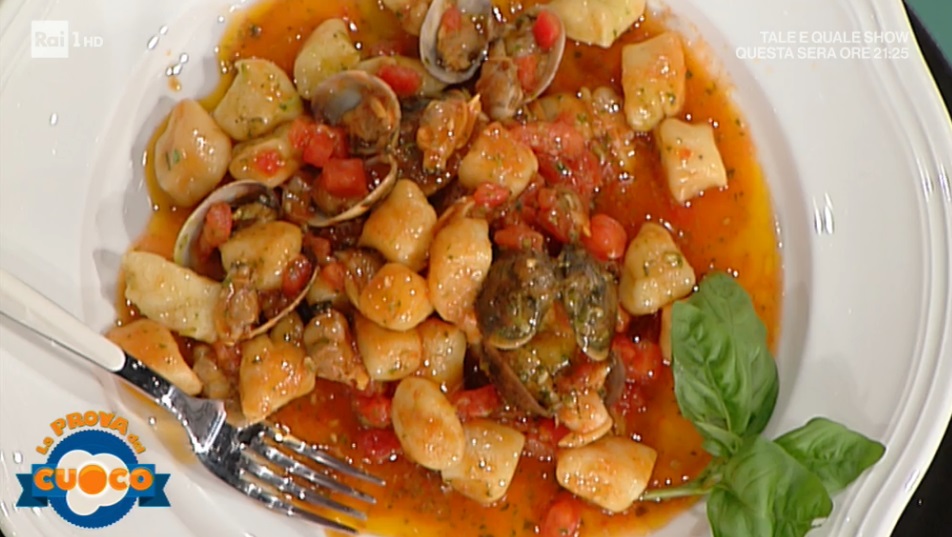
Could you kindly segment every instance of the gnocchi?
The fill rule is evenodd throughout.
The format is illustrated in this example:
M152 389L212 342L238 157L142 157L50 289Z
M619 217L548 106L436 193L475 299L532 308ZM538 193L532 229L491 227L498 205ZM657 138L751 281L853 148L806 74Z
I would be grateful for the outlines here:
M493 123L481 131L469 150L460 163L458 173L458 178L461 185L469 189L474 189L485 182L509 188L510 197L516 197L523 192L538 170L538 160L530 147L518 140L499 123Z
M357 307L364 316L383 327L392 330L400 331L409 330L417 326L433 312L426 280L421 276L400 263L389 263L381 267L360 292Z
M429 249L437 222L437 214L418 185L411 180L398 180L387 198L377 206L365 223L357 244L377 249L388 261L404 264L415 272L421 270L426 264Z
M606 510L617 513L626 510L647 488L657 457L656 450L622 436L608 436L586 446L563 450L559 453L556 468L557 481L565 488L580 497Z
M676 201L682 204L710 188L720 188L727 185L727 172L715 140L713 128L706 123L693 125L674 118L668 118L661 122L657 129L656 135L662 163L670 192Z
M606 48L610 47L619 36L641 17L645 10L646 0L552 0L549 6L561 19L564 25L567 37L581 42Z
M303 233L299 227L284 221L271 221L250 226L237 232L220 247L222 263L227 271L242 265L250 267L251 271L252 285L256 288L263 291L279 289L282 283L283 272L288 265L301 251L303 239Z
M416 330L400 331L389 330L359 314L355 318L354 326L358 351L371 379L378 381L393 381L409 376L420 367L422 360L422 344L419 334Z
M245 418L251 422L260 421L289 402L310 392L315 386L315 366L311 358L307 357L302 349L290 343L272 341L266 334L241 343L241 361L239 373L239 393L242 412Z
M466 333L468 341L473 342L479 338L475 312L475 300L492 264L492 245L489 238L489 225L485 220L460 216L448 221L435 235L430 252L430 268L428 274L428 285L433 306L442 318L458 326Z
M284 123L272 133L263 137L238 144L234 147L232 159L228 169L232 177L236 180L251 180L259 182L273 188L282 184L301 167L301 154L292 146L289 136L291 128L291 123Z
M213 117L220 127L232 138L238 141L246 141L272 132L278 125L302 115L304 110L302 101L293 84L283 70L271 61L257 58L252 58L235 61L236 75L232 83L213 112Z
M215 324L215 310L221 289L221 285L190 270L182 267L156 254L132 251L125 254L121 263L121 270L125 276L125 296L143 315L184 336L208 343L214 343L217 339Z
M483 419L476 419L463 424L466 442L464 452L458 463L443 470L441 476L453 489L467 497L485 505L498 501L505 495L514 476L525 442L524 435L511 427Z
M294 82L300 95L306 99L310 99L318 86L323 80L335 74L355 67L360 61L360 54L349 37L346 23L340 19L328 19L319 25L305 41L295 60L293 68Z
M167 126L155 143L153 167L158 185L169 197L175 205L186 207L194 206L217 186L227 172L232 156L232 143L228 136L218 125L209 113L196 100L186 99L179 102L170 113Z
M667 32L642 42L624 46L622 56L622 85L624 93L624 108L628 124L636 131L649 132L666 117L675 115L682 109L685 97L686 69L682 47L679 36L672 32Z
M619 302L631 315L647 315L655 313L664 306L688 295L692 290L696 282L696 277L693 269L666 229L660 225L652 222L646 222L642 227L638 234L630 243L626 251L619 289Z
M415 377L409 377L400 381L393 396L391 414L394 431L404 451L409 458L424 467L438 471L447 469L457 464L463 458L466 447L466 436L461 422L456 413L455 409L436 384L428 380Z
M149 319L138 319L130 323L114 328L107 333L107 338L131 355L141 361L171 383L189 395L198 395L202 390L203 385L201 380L185 361L171 332L167 327Z
M414 372L416 376L426 378L438 384L444 393L450 393L463 385L464 364L467 347L466 337L460 329L453 325L436 318L429 318L417 327L422 342L422 365Z

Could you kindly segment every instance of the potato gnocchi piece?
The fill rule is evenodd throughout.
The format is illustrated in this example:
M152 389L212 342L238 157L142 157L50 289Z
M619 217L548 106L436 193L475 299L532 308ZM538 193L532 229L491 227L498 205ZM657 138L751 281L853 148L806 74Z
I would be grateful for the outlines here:
M485 505L491 504L504 496L511 483L525 443L525 435L512 428L486 419L476 419L463 424L466 441L465 449L459 463L441 471L443 478L453 489L467 497Z
M355 67L360 61L360 53L350 39L346 23L340 19L328 19L319 25L310 35L304 43L294 62L293 70L294 82L300 95L306 99L310 99L321 82L332 75Z
M446 87L445 83L434 77L427 71L423 64L419 59L402 56L378 56L361 61L355 68L377 76L381 69L387 66L398 66L411 69L420 75L421 85L416 95L420 96L434 98L439 97Z
M150 319L138 319L130 323L114 328L107 333L106 337L125 351L139 360L189 395L198 395L202 390L202 381L188 365L182 355L175 339L168 328Z
M235 140L246 141L269 133L282 123L292 120L303 113L303 105L299 94L285 72L272 61L256 58L235 61L236 76L229 88L213 112L213 116L218 125Z
M131 251L122 256L121 270L126 280L125 296L146 317L158 322L178 334L208 343L214 343L218 337L215 327L215 310L221 288L220 284L153 253Z
M154 170L159 187L169 196L175 205L186 207L194 206L217 186L228 170L228 165L232 157L232 143L228 136L219 126L208 112L195 100L187 99L178 103L170 113L167 127L157 139L154 150Z
M282 284L283 273L288 265L301 251L303 239L303 233L299 227L284 221L271 221L250 226L237 232L226 242L220 246L222 263L226 270L231 270L240 265L245 265L251 268L252 285L259 290L264 291L279 289Z
M422 365L414 372L415 376L426 378L438 384L444 393L450 393L463 385L463 379L464 363L467 345L466 337L460 329L453 325L436 318L429 318L417 327L422 342Z
M621 436L609 436L583 447L567 449L559 453L556 468L557 480L564 488L604 509L617 513L626 510L647 488L657 457L656 450Z
M568 38L605 48L609 48L619 36L629 28L645 11L646 0L553 0L548 6L561 18Z
M310 392L315 387L315 366L311 358L306 356L304 350L292 344L281 342L275 343L265 334L241 343L242 358L239 373L239 393L242 412L249 421L254 422L260 421L291 401Z
M619 289L619 298L622 305L631 315L647 315L655 313L664 306L688 295L692 290L696 281L694 271L665 228L653 222L646 222L627 248Z
M389 261L404 264L415 272L424 268L437 221L437 214L418 185L413 181L402 179L397 182L386 199L375 208L365 223L360 236L358 244L376 249Z
M357 307L364 316L383 327L391 330L402 331L413 329L427 318L433 311L426 279L400 263L388 263L381 267L360 292Z
M289 343L299 347L303 347L303 342L304 324L300 316L297 312L293 311L287 315L283 316L271 329L269 333L270 338L276 343L281 342Z
M458 173L460 184L469 189L474 189L485 182L503 186L509 189L511 197L515 197L522 193L538 170L538 161L530 147L518 140L499 123L493 123L481 131L467 153L460 162Z
M430 251L430 266L428 274L428 285L433 306L443 319L454 324L462 329L471 344L480 338L476 319L475 300L492 264L492 245L489 238L489 225L485 220L459 216L451 219L435 234Z
M422 361L422 344L419 334L416 330L396 331L385 328L357 313L354 325L357 347L364 364L371 379L379 381L389 381L398 380L410 375L419 368Z
M303 332L303 341L308 355L314 361L317 376L325 379L350 385L363 391L369 383L370 379L367 369L353 347L353 338L346 318L338 311L330 309L316 315L309 321Z
M253 180L264 184L271 188L279 186L300 169L302 164L300 151L296 150L292 145L289 136L291 128L291 123L285 123L280 126L272 133L263 137L238 144L233 151L233 156L228 169L232 177L236 180Z
M682 204L709 188L715 187L719 188L727 185L727 175L722 158L715 141L713 128L707 123L693 125L674 118L668 118L661 122L656 131L656 137L661 156L661 160L665 173L670 191L675 200Z
M214 350L209 345L198 345L193 350L194 363L192 369L201 381L203 386L201 393L203 397L220 400L229 399L234 395L235 387L219 366L214 354Z
M672 32L666 32L645 41L625 46L622 53L622 85L625 99L624 108L628 123L635 131L646 132L651 130L666 117L675 115L680 112L685 100L685 90L686 70L683 50L679 36Z
M402 380L397 387L392 400L391 415L394 430L406 455L413 461L429 469L440 471L456 465L464 456L466 437L462 424L453 406L435 383L425 379L414 377L409 377Z

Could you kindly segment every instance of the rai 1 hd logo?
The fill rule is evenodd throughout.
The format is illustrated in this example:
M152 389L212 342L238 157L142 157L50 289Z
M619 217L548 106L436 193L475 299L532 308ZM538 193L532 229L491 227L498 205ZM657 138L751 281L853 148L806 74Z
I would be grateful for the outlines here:
M142 464L137 457L146 451L137 436L128 432L128 420L112 413L89 411L84 413L72 413L51 422L52 435L45 438L36 449L43 461L32 465L29 473L15 474L22 488L22 493L15 506L19 508L50 508L66 521L80 528L93 529L104 528L116 523L136 507L147 508L171 507L163 489L171 475L157 472L154 464Z

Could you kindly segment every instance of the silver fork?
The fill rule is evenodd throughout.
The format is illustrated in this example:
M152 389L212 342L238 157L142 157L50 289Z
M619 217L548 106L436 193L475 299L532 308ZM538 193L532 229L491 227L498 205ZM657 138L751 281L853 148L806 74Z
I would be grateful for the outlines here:
M175 416L185 429L195 454L207 469L230 485L248 496L264 503L268 508L350 534L358 533L354 526L319 514L317 509L324 509L361 521L366 519L365 513L331 498L330 494L335 493L370 504L376 503L374 498L315 468L319 465L378 486L383 486L384 482L349 465L292 436L289 431L271 423L233 425L223 402L192 397L184 393L133 356L127 354L110 341L88 328L66 311L6 271L0 269L0 314L22 327L72 353L106 369L133 385Z

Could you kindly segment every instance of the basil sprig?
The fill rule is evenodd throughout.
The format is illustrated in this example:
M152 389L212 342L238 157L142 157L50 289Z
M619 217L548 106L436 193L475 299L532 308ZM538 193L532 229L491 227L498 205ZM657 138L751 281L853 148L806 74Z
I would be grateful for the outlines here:
M671 333L672 363L676 397L682 414L693 423L704 439L703 447L715 458L696 480L676 487L647 491L641 499L652 500L707 494L707 515L715 537L802 537L814 527L817 520L828 517L833 507L831 495L844 489L885 454L885 446L830 420L818 417L772 441L761 435L773 413L780 385L776 365L768 347L765 327L756 314L749 295L733 278L723 273L712 273L703 279L694 295L673 305Z

